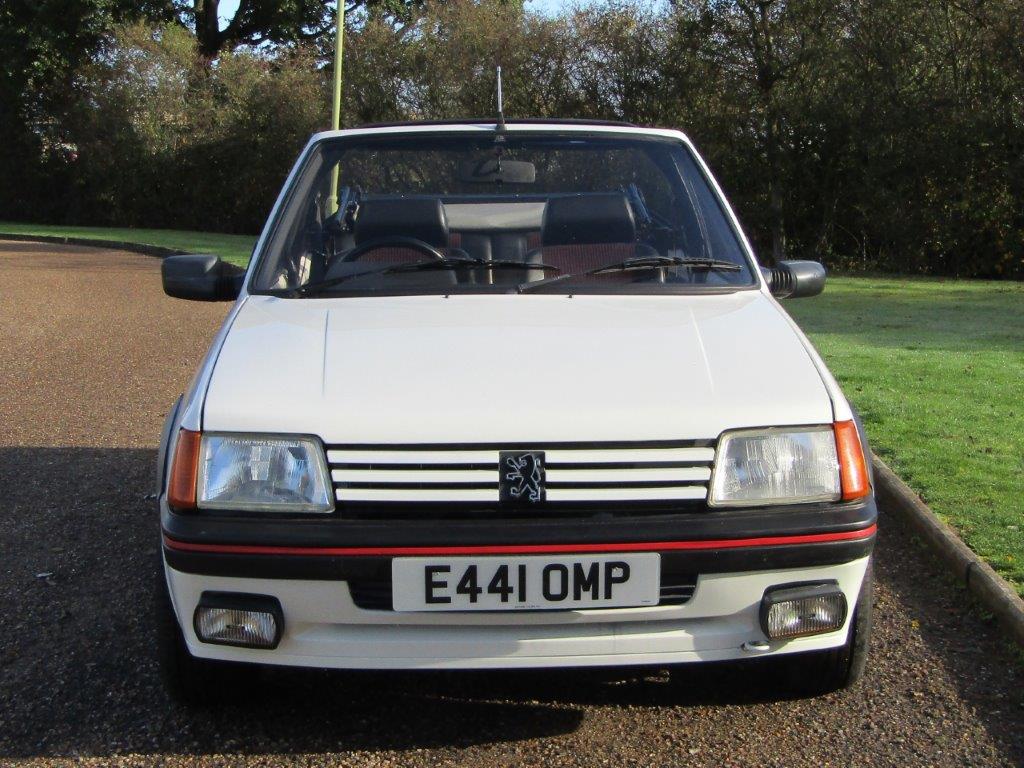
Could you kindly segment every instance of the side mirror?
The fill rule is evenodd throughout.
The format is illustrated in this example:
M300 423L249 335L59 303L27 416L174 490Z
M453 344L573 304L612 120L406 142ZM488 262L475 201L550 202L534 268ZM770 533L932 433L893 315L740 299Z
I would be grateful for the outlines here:
M200 301L227 301L236 299L241 289L245 274L245 269L223 261L219 257L211 255L180 255L165 257L161 266L163 288L166 294L172 297Z
M773 268L762 268L762 273L766 280L773 296L781 299L807 297L818 295L824 290L826 279L826 270L822 264L816 261L786 260L777 263Z

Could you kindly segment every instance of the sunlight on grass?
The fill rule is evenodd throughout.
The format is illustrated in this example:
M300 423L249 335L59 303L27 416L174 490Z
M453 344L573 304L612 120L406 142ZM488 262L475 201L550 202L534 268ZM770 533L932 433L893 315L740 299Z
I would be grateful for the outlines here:
M835 278L820 298L785 303L787 309L808 333L864 418L872 446L966 541L1024 596L1024 486L1024 321L1024 285L981 281Z
M26 224L0 222L0 238L4 232L8 234L83 238L138 243L175 249L195 253L212 253L234 263L246 266L257 237L171 230L86 227Z

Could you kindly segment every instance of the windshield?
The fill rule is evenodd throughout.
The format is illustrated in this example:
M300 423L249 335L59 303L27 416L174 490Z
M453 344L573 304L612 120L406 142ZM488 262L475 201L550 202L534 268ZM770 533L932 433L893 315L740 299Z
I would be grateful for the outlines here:
M720 202L689 149L676 139L547 133L487 133L475 132L354 137L325 140L313 149L289 193L257 268L251 290L299 298L345 295L485 292L656 293L733 290L755 285L750 266Z

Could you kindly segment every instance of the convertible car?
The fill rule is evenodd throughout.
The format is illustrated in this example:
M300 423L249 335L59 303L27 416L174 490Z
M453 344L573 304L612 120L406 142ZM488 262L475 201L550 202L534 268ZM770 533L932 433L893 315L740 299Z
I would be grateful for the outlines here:
M161 656L172 689L191 697L257 665L362 669L515 668L684 664L761 658L794 665L802 682L818 692L849 685L864 671L871 623L871 559L877 516L864 437L857 417L815 350L777 301L821 292L826 272L816 261L788 261L761 268L720 188L687 137L678 131L579 121L465 122L377 126L318 134L309 141L284 185L246 270L210 256L177 256L163 261L164 290L182 299L234 301L192 383L167 416L158 465L163 574Z

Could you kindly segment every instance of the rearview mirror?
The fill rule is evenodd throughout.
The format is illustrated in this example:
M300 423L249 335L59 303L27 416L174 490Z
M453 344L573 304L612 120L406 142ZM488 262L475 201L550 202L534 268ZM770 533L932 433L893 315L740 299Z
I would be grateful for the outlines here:
M785 260L777 263L774 267L762 269L762 273L766 280L772 295L778 298L795 298L815 296L821 293L824 289L826 281L826 271L823 265L817 261L794 260Z
M459 163L458 174L460 181L466 183L502 183L521 184L534 183L536 179L536 168L533 163L524 161L504 160L499 161L495 158L487 158L479 160L463 161Z
M245 269L221 260L219 257L211 255L180 255L167 257L162 261L161 269L163 288L166 294L172 297L200 301L227 301L236 299L241 289L245 274Z

